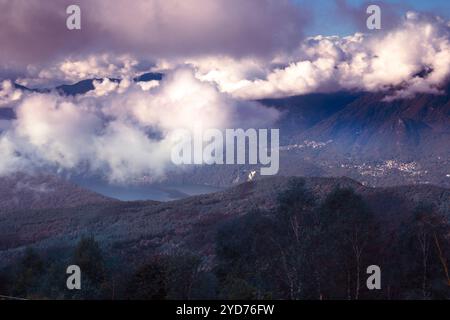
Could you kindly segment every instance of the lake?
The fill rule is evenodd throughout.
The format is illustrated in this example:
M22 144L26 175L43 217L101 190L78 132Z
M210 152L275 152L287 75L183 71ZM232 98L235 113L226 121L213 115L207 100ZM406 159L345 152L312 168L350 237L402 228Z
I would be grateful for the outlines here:
M223 190L223 188L201 185L190 185L186 184L180 185L151 185L143 184L121 185L110 184L107 182L102 180L81 178L75 178L70 180L81 187L82 187L106 196L124 201L148 200L163 201L168 201L180 199L192 196L217 192Z

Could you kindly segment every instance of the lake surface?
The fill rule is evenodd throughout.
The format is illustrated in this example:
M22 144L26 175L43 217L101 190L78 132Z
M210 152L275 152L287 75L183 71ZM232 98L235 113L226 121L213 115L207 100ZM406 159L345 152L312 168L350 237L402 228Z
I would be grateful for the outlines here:
M201 185L147 185L143 184L137 185L113 185L101 180L75 178L71 181L84 188L112 198L114 198L125 201L147 200L164 201L168 201L175 200L197 195L213 193L223 190L223 188Z

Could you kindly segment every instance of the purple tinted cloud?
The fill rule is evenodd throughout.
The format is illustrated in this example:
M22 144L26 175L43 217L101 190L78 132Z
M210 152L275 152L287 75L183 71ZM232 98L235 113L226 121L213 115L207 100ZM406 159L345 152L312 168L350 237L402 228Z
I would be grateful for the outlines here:
M166 57L208 54L226 54L235 56L250 55L267 55L279 50L289 50L297 46L303 35L304 26L309 20L309 15L304 9L300 9L288 0L194 0L190 1L168 0L139 0L133 1L117 0L113 1L103 0L65 0L51 1L29 0L0 0L0 62L2 69L24 67L29 64L37 64L41 66L68 55L81 55L98 52L131 53L146 57ZM66 29L66 6L77 3L81 8L82 16L82 30L70 31Z

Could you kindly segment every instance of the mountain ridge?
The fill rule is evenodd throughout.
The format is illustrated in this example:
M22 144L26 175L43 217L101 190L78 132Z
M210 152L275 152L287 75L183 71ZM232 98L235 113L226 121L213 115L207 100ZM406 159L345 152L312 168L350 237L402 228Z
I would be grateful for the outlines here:
M80 187L67 181L57 176L40 174L31 174L17 173L4 177L0 177L0 215L3 211L14 210L43 209L56 208L67 208L94 203L112 202L116 200L107 197Z
M205 258L209 266L214 258L214 240L217 227L228 220L248 214L256 209L267 211L276 209L278 193L285 190L292 180L304 181L306 189L312 193L318 201L337 188L351 188L365 199L381 219L397 224L406 219L405 215L421 202L429 202L450 217L450 189L427 185L386 188L371 188L348 178L311 178L272 177L255 181L247 182L221 192L167 202L145 201L126 202L114 201L86 204L77 207L24 210L10 210L0 215L0 260L5 263L15 258L28 246L42 249L72 247L80 237L94 235L107 250L120 255L126 261L133 263L146 256L177 250L191 251Z

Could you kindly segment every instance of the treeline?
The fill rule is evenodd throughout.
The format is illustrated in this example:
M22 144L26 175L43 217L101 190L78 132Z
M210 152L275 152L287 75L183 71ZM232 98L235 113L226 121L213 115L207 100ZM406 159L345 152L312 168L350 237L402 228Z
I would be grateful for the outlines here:
M450 227L447 217L430 204L419 204L413 211L402 213L405 218L401 224L386 224L363 198L350 189L335 189L320 202L307 190L301 179L293 179L286 190L279 194L277 207L271 211L254 210L218 226L215 243L216 258L213 266L207 264L199 257L191 253L156 255L133 267L128 266L115 257L106 256L94 238L83 238L68 256L55 253L42 256L32 249L28 249L16 264L0 272L0 295L40 299L399 299L450 299L450 282L448 264L450 253ZM66 276L65 269L69 263L79 265L82 271L82 289L70 291L66 287ZM366 285L367 274L366 270L369 265L378 265L381 270L381 290L369 290Z
M361 196L350 189L335 189L319 204L305 188L301 180L293 180L288 190L279 195L276 212L256 211L227 223L219 230L217 238L217 273L223 298L276 299L450 299L450 283L448 268L450 227L447 218L431 205L419 204L413 212L402 213L406 220L398 226L387 225L378 218ZM372 264L381 268L381 290L371 290L367 288L366 281L369 276L366 271Z
M216 298L216 280L212 272L202 271L200 258L194 255L188 254L158 255L153 256L136 268L128 266L114 257L105 256L96 240L92 236L81 239L71 255L64 255L61 251L43 255L33 248L27 248L22 258L13 265L0 271L0 295L18 298L35 299L133 299L141 300L148 299L160 300L165 299L183 299ZM66 283L70 274L66 274L68 265L76 265L80 267L81 273L81 290L68 290Z

